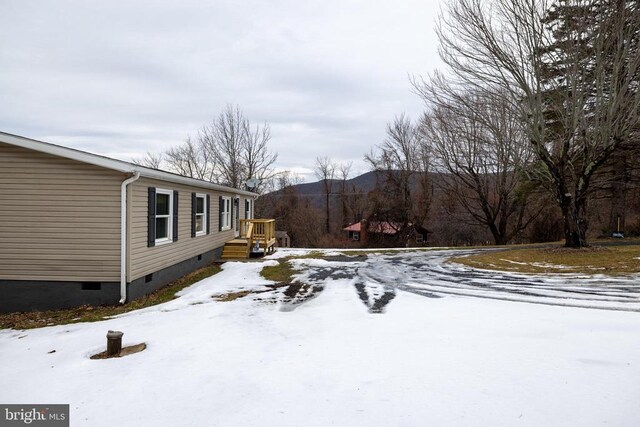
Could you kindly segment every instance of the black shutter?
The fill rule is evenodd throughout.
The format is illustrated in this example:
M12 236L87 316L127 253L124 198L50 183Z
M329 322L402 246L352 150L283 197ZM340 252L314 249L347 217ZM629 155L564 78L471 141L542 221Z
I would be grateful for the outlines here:
M235 231L234 214L238 206L236 203L237 199L233 198L232 197L230 204L231 204L230 209L231 209L230 216L230 223L231 229L234 229Z
M148 238L147 247L155 247L156 220L156 189L152 187L148 187Z
M195 192L192 192L191 203L192 203L191 210L191 236L192 238L196 236L196 215L197 197Z
M245 199L245 219L249 219L249 214L248 216L249 210L249 200L247 199Z
M220 196L219 199L219 225L218 230L221 231L222 229L222 223L224 204L224 200L222 196Z
M173 240L174 242L178 241L178 205L179 207L178 191L174 191L173 194L173 228Z
M210 215L211 211L210 206L210 196L208 193L206 196L206 234L210 234Z

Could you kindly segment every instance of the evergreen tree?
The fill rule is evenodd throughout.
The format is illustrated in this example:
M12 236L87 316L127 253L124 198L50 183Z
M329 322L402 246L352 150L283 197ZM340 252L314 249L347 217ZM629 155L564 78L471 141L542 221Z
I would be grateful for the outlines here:
M614 1L558 0L549 10L542 22L552 34L552 42L539 49L541 63L540 75L547 146L552 165L541 178L550 184L559 202L565 222L565 236L568 246L582 246L586 244L587 219L587 205L590 193L594 187L591 183L604 170L603 166L632 139L638 120L638 35L639 27L637 1Z

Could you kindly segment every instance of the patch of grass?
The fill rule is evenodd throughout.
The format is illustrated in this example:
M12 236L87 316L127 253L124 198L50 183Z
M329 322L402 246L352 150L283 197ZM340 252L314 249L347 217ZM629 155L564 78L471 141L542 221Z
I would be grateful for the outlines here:
M358 257L367 256L371 254L390 254L397 253L397 250L379 249L374 249L370 250L360 250L338 251L341 255L349 257Z
M261 274L265 279L273 281L279 283L291 283L292 277L295 273L295 271L289 262L289 259L285 258L286 259L278 260L278 265L272 266L267 266L262 269Z
M249 290L244 290L246 291L231 292L224 294L218 295L214 297L217 301L224 302L228 302L233 301L239 298L241 298L253 293L253 291Z
M292 267L289 261L296 259L322 259L326 256L322 252L316 251L312 251L306 255L298 256L291 256L277 259L278 265L274 266L267 266L262 269L261 274L265 279L280 283L290 284L292 280L292 276L297 272Z
M321 259L325 257L325 253L318 251L312 251L305 255L295 256L291 256L279 259L282 260L301 259Z
M289 286L288 284L280 283L279 284L265 285L266 289L256 289L231 292L224 294L215 295L213 298L217 301L222 302L230 302L235 300L241 298L245 297L249 295L253 295L271 292L277 289L282 287Z
M386 255L401 254L407 252L426 252L435 250L448 249L444 247L413 247L411 248L390 248L368 249L357 250L339 251L339 253L345 256L352 257L356 257L365 256L373 254L382 255Z
M565 273L618 275L640 272L640 245L603 247L599 246L577 249L560 247L540 248L514 249L485 252L464 257L453 257L449 261L466 265L470 267L495 270L528 273Z
M221 271L221 267L215 263L195 271L141 298L122 305L108 306L83 306L71 309L0 314L0 329L8 328L17 329L29 329L47 326L85 322L91 322L100 321L116 315L166 302L176 298L175 294L186 287Z

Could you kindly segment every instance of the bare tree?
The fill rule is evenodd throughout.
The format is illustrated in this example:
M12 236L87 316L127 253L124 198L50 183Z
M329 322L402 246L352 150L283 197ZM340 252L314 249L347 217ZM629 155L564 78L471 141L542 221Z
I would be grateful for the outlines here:
M436 183L470 215L474 222L488 228L496 244L506 244L526 227L535 217L528 209L527 194L519 178L532 157L521 118L509 99L497 94L484 91L461 92L452 87L442 76L437 75L427 84L416 88L431 106L431 111L425 114L423 121L425 139L431 147L434 162L441 173Z
M256 125L252 128L247 124L245 144L242 148L242 156L246 178L255 178L259 180L260 184L256 191L260 189L263 182L267 182L277 175L272 165L276 162L278 155L269 151L267 145L271 138L270 127L265 122L262 126Z
M204 148L199 142L194 143L189 136L183 144L168 149L164 154L165 162L167 165L168 169L181 175L208 181L216 181L216 166L215 159L211 158L209 151Z
M161 169L163 164L164 158L163 153L157 153L147 152L145 156L141 158L136 158L132 160L134 164L151 168L156 169Z
M337 173L339 180L340 190L339 188L341 211L341 218L340 222L342 227L349 225L350 218L348 206L349 193L349 189L347 183L351 169L353 165L353 162L347 162L337 165Z
M552 11L552 4L546 0L453 0L439 22L438 33L441 44L441 56L461 83L468 88L491 88L497 92L509 93L521 110L522 117L526 118L527 137L538 161L538 167L533 169L536 178L552 191L563 214L566 246L586 246L587 216L587 202L592 179L601 167L638 126L640 102L636 72L640 64L637 36L640 19L636 2L585 0L566 0L566 4L576 6L571 17L573 30L561 32L546 21ZM610 7L595 20L588 9L603 7ZM585 53L581 46L589 47Z
M350 162L340 163L336 166L338 176L341 181L341 185L342 185L346 182L349 177L351 170L353 166L353 162L351 160Z
M404 238L403 234L411 226L422 226L427 218L429 206L429 158L428 147L425 142L418 126L414 125L409 118L403 114L395 118L394 122L387 125L387 137L383 143L366 155L365 159L377 173L378 177L377 196L374 201L374 214L380 219L391 224L397 224L400 238Z
M261 217L275 218L277 230L286 230L291 238L291 245L301 247L319 247L325 237L323 230L324 221L322 213L312 202L309 197L301 196L297 189L297 185L303 182L302 177L291 171L285 171L280 173L270 181L272 186L269 192L256 200L256 211Z
M134 163L156 168L163 166L170 171L186 176L230 186L236 188L246 189L245 182L250 178L256 178L259 182L258 187L251 189L260 193L276 175L273 166L279 156L269 150L268 144L271 138L270 128L268 124L252 126L239 107L227 105L225 110L221 113L209 124L202 127L199 131L195 141L190 137L182 144L168 149L165 153L157 154L149 153L142 159L134 160Z
M294 186L303 183L304 181L303 177L296 173L292 171L288 170L284 170L273 174L270 178L263 181L261 188L264 193L278 192L288 187Z
M329 157L316 157L315 173L317 178L323 182L323 190L325 197L325 211L326 215L325 230L327 234L330 234L330 198L332 190L333 182L336 171L336 166Z
M226 109L208 125L203 126L200 130L198 136L204 148L215 161L219 169L219 181L234 188L240 188L243 183L243 179L249 178L244 176L242 152L247 137L246 130L248 125L247 120L239 108L227 105Z
M270 129L268 124L252 126L238 106L227 105L226 109L210 124L202 127L198 135L199 141L210 159L215 165L219 182L237 188L243 188L246 180L250 178L256 178L262 181L269 179L274 174L273 165L277 159L277 154L270 152L267 145L270 139Z

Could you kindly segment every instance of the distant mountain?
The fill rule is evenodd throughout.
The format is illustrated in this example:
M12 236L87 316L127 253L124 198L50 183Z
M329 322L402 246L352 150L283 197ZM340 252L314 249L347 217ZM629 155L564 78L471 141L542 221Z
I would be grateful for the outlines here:
M347 194L351 194L355 192L366 194L375 189L378 180L384 180L390 171L371 171L347 180L345 189ZM317 182L297 184L286 189L296 191L298 195L307 198L314 207L323 208L325 204L325 197L323 180ZM331 180L331 206L338 201L338 197L342 184L342 180ZM284 192L282 189L274 192L264 194L262 197L267 200L270 197L280 197ZM417 175L414 175L411 180L413 186L417 186L418 182ZM431 180L438 179L436 174L430 173L429 175Z
M374 189L376 184L376 172L368 172L359 176L346 180L346 188L349 189L355 188L366 193ZM324 195L324 186L323 181L316 181L318 182L298 184L292 187L293 189L297 190L298 194L305 196L315 197ZM338 190L342 184L341 180L331 180L332 192L338 192Z

